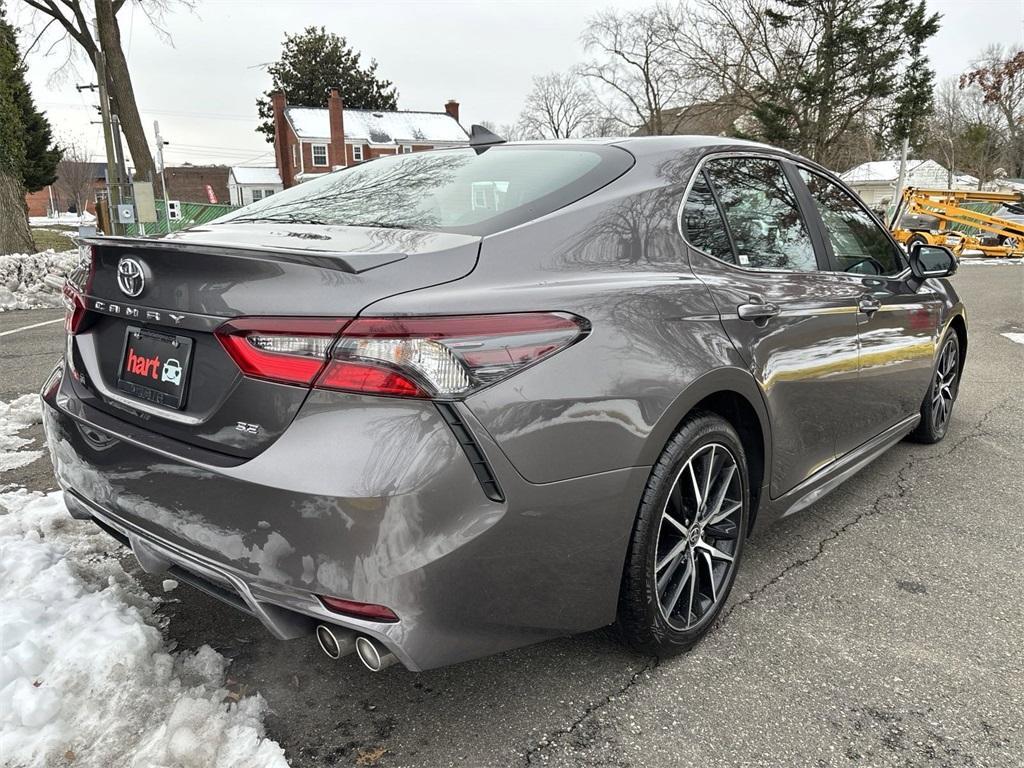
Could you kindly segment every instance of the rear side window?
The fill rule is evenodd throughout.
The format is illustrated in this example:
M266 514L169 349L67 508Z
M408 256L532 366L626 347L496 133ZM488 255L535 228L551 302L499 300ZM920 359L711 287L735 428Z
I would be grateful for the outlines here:
M882 229L863 207L838 185L823 176L800 168L800 173L808 188L823 221L837 267L839 271L861 274L894 275L903 271L903 264L897 249Z
M232 213L213 222L263 221L417 229L485 235L546 215L595 191L627 171L633 164L632 154L614 146L495 146L480 152L467 148L389 156L315 178Z
M780 164L774 160L750 157L712 159L705 164L704 170L717 195L731 235L737 262L740 266L793 271L816 271L818 267L811 238L801 216L793 188L789 183Z
M706 178L702 171L696 177L683 209L682 224L686 239L694 246L717 258L730 263L736 263L726 228Z

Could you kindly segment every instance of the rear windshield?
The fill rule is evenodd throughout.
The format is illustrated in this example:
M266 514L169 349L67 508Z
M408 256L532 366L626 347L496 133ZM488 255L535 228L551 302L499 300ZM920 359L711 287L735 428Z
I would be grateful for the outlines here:
M385 157L320 176L228 214L212 223L256 221L405 228L485 235L537 218L586 196L618 177L633 165L632 154L612 146L494 146L479 153L470 147Z

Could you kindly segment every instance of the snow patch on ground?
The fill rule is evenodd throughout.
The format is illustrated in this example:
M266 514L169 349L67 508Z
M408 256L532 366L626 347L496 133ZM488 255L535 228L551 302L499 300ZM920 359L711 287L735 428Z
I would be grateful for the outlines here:
M1024 333L1014 332L1005 332L1000 335L1016 343L1024 345Z
M44 279L47 275L63 279L78 263L78 250L58 252L48 250L37 254L13 254L0 256L0 311L16 309L29 309L61 306L62 300L60 291L47 284Z
M22 430L41 421L41 409L38 395L28 394L20 397L8 403L0 401L0 473L28 465L42 456L42 450L21 450L31 444L33 440L17 435Z
M0 485L0 759L3 765L36 768L55 765L184 768L287 768L282 748L264 736L262 719L267 707L261 696L239 697L225 688L226 659L207 645L194 652L172 653L159 629L160 621L154 610L157 603L120 565L121 546L95 526L70 518L60 492L45 494ZM0 437L16 453L19 430L39 420L39 396L27 395L8 403L0 402Z
M1018 258L962 258L958 260L959 266L1019 266L1024 265L1024 259Z

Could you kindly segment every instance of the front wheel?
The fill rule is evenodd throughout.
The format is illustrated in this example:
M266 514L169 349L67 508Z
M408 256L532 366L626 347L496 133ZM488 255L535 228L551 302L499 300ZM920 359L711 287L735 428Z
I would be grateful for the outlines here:
M688 650L706 634L723 606L732 587L743 548L750 511L750 497L747 466L742 444L733 426L715 414L700 413L690 417L671 440L652 471L635 524L620 593L617 628L622 639L639 650L664 655Z
M950 329L943 341L930 386L921 408L921 421L909 437L916 442L931 444L941 441L947 433L955 401L958 394L960 371L960 350L959 339L955 331Z

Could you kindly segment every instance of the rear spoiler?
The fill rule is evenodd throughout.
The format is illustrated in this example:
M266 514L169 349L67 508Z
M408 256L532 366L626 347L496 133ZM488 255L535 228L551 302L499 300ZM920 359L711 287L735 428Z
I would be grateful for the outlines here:
M232 245L216 242L206 242L197 239L181 240L167 240L136 237L109 236L76 238L79 243L96 247L132 250L165 250L219 255L228 257L247 258L303 264L353 274L358 274L406 259L409 255L399 252L386 253L376 252L346 252L312 249L301 249L276 246L252 245Z

